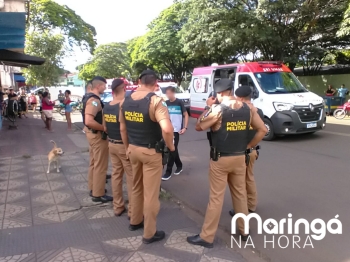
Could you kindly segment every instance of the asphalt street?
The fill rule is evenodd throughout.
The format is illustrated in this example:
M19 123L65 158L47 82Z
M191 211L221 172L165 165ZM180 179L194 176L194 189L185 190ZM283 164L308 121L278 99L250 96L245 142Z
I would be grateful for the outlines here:
M350 126L342 125L328 124L325 130L311 135L302 135L279 138L271 142L262 142L260 156L255 168L255 174L258 191L258 206L257 213L261 216L263 221L270 218L280 221L291 213L294 221L302 217L310 222L318 218L323 219L326 223L337 215L342 223L343 235L334 235L327 232L325 238L319 241L310 238L313 245L303 248L307 237L304 233L304 226L299 227L301 232L299 246L293 244L293 236L285 233L289 240L289 245L285 248L279 248L278 243L279 234L274 237L274 249L269 242L265 248L263 235L258 235L256 223L251 223L251 233L254 247L248 247L268 261L285 262L350 262L349 244L350 240L350 158L349 154L350 142ZM204 215L206 210L209 196L208 174L209 160L209 148L205 132L198 132L194 130L195 119L190 119L189 129L180 139L179 149L184 166L184 171L178 176L174 176L169 180L162 183L162 187L169 191L186 205ZM230 233L231 227L231 218L228 213L232 205L228 189L227 189L221 217L220 225ZM284 247L288 244L286 238L281 238L280 245ZM272 240L272 235L267 235L267 240Z

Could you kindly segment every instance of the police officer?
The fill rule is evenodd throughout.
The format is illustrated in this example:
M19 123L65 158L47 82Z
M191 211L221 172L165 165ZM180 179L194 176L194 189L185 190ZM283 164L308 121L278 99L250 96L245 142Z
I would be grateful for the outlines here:
M105 190L106 174L108 167L108 141L103 137L106 130L103 124L103 116L102 114L103 104L100 98L106 88L106 80L102 77L97 76L92 81L92 85L91 92L85 95L83 99L83 108L82 113L83 117L84 129L89 144L90 160L88 180L89 190L91 191L92 201L97 202L106 202L113 201L112 197L105 195L106 191Z
M175 151L173 140L173 129L166 104L161 97L156 96L153 92L157 84L157 75L151 70L147 70L142 72L139 78L139 87L131 95L126 97L124 101L121 105L120 122L121 133L124 144L127 148L127 154L131 162L133 173L133 187L131 199L131 217L129 230L133 231L144 227L143 243L148 244L153 242L162 240L165 236L164 231L157 231L156 224L157 216L160 208L159 197L159 191L162 174L162 155L160 150L162 146L162 135L166 145L172 153Z
M246 187L247 191L248 209L249 213L255 212L257 204L257 193L255 180L254 175L254 166L255 162L258 158L258 151L259 147L252 148L249 159L250 159L246 172ZM255 108L251 101L251 97L252 91L251 87L247 86L241 86L234 92L238 100L247 104L251 109ZM257 131L250 127L248 139L252 141ZM263 122L264 115L261 109L256 108L258 114ZM235 216L234 208L229 212L231 216Z
M131 204L132 181L132 170L130 161L126 156L126 150L121 138L119 118L120 108L120 102L124 99L125 93L125 87L124 80L120 79L114 79L111 88L112 90L113 100L109 103L105 105L103 110L104 122L108 134L109 146L109 153L112 164L112 178L113 204L114 212L116 216L121 216L126 210L123 198L123 176L125 170L129 203L128 210L129 219L131 213L130 202Z
M246 149L256 146L262 139L266 133L266 128L255 110L251 110L248 105L236 100L232 95L232 81L229 79L221 79L215 84L214 89L217 95L217 99L220 104L215 104L216 98L212 97L207 100L207 106L205 111L198 120L196 126L196 131L203 131L210 128L211 155L209 176L210 186L210 197L203 226L200 235L188 237L187 240L190 244L198 245L209 248L213 247L213 242L218 226L223 203L226 186L228 182L235 209L238 213L242 213L248 216L247 199L247 195L245 187L246 166L245 155ZM248 235L244 235L244 219L238 218L238 226L243 240L247 240ZM248 139L249 128L251 124L258 132L250 142Z
M86 100L86 96L91 92L92 88L92 81L88 81L85 87L85 94L82 99L83 102L84 100L85 98ZM107 184L107 180L111 179L111 175L106 175L106 182ZM89 194L92 198L92 192L91 189ZM107 190L105 190L105 193L107 193Z

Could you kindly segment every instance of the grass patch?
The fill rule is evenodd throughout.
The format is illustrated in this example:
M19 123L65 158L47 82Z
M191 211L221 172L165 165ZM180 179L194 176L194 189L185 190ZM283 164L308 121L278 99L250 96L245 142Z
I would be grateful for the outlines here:
M171 199L172 197L172 196L169 192L161 191L159 197L160 195L160 199L162 200L166 200L167 201Z

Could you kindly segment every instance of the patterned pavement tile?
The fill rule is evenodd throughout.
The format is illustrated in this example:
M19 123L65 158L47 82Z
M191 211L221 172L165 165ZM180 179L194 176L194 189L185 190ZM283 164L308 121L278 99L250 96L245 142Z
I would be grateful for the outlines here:
M50 187L52 191L56 191L56 190L64 188L68 186L68 184L64 182L55 181L51 181L49 182L50 186Z
M15 221L14 220L5 218L3 221L3 224L2 229L6 229L19 228L26 227L30 226L30 225L23 223Z
M0 171L1 173L10 172L11 168L11 166L9 165L0 165Z
M0 190L7 190L8 186L8 182L9 184L8 180L4 180L6 181L0 182Z
M18 215L27 210L29 208L24 207L20 205L8 204L6 204L4 217L6 218L10 218Z
M74 262L70 249L71 248L67 248L62 250L45 251L38 254L37 255L37 262Z
M138 254L141 257L144 262L175 262L175 260L168 259L163 257L153 255L142 252L138 252L134 254ZM133 260L129 260L129 261L133 261ZM135 261L139 261L137 260L135 260Z
M47 183L46 177L45 175L45 180L41 180L44 181L46 182L44 182L36 183L30 186L32 190L33 189L40 190L49 192L50 191L51 191L50 185L48 181Z
M0 204L7 202L6 201L7 192L5 191L1 192L0 193Z
M200 262L231 262L234 260L228 260L215 257L211 257L206 255L203 255L201 258Z
M31 167L30 170L31 171L35 173L41 173L39 174L46 173L47 169L46 171L45 168L41 165L36 165L38 166Z
M88 189L88 184L84 181L85 182L71 183L71 185L74 191L81 192L86 192L90 191Z
M73 258L74 262L86 261L97 262L106 262L109 260L103 255L87 251L82 249L70 248Z
M132 237L120 239L118 239L106 241L103 243L110 245L125 249L133 251L133 250L135 251L139 249L139 248L142 244L142 236L138 236L136 237Z
M27 186L28 184L28 183L26 179L25 180L21 179L23 180L9 180L8 186L8 190L11 190L23 187L23 186Z
M27 173L23 172L11 172L9 176L9 179L15 179L27 177Z
M70 207L61 205L59 205L57 206L59 215L62 222L67 221L72 221L86 219L86 218L82 210L77 210L77 208Z
M60 169L60 173L52 172L54 173L47 174L48 180L51 181L56 181L58 180L65 181L65 177L61 171Z
M6 201L8 203L15 202L19 202L23 200L27 200L28 196L28 193L23 192L19 191L8 191Z
M45 220L47 220L51 222L61 222L60 219L60 217L57 210L56 206L51 206L53 207L49 207L38 213L34 216Z
M57 204L62 203L66 201L73 196L72 195L72 194L64 192L52 192L54 199L56 203Z
M85 178L80 174L74 174L76 175L69 176L66 178L70 181L77 182L86 182Z
M45 182L47 181L47 177L46 174L36 174L29 176L30 181L34 182L35 181L40 181Z
M196 254L202 254L204 250L204 248L200 246L195 246L188 243L186 239L189 236L194 235L191 233L182 231L178 231L174 230L167 240L164 246L170 248L182 251L184 251Z
M55 201L53 196L51 192L47 192L49 193L44 193L40 195L33 198L32 196L32 200L34 205L41 204L41 205L46 204L55 204Z
M88 219L94 219L107 218L111 217L107 211L104 207L93 207L89 208L83 210L85 211L83 211Z
M36 257L35 256L34 254L21 254L23 255L19 255L4 257L0 257L0 262L18 262L35 261L32 259Z
M65 168L64 172L66 176L70 176L74 174L78 174L81 172L75 167L68 167L70 168Z
M18 159L12 158L11 163L11 165L19 164L25 162L25 160L23 159Z

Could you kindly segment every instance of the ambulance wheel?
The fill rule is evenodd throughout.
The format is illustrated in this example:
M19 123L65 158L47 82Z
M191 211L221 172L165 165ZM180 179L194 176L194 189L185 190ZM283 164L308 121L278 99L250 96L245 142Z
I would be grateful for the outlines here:
M264 121L265 127L267 128L267 132L264 138L262 139L265 141L270 141L274 139L275 137L275 135L273 129L273 125L271 121L269 119L265 118Z

